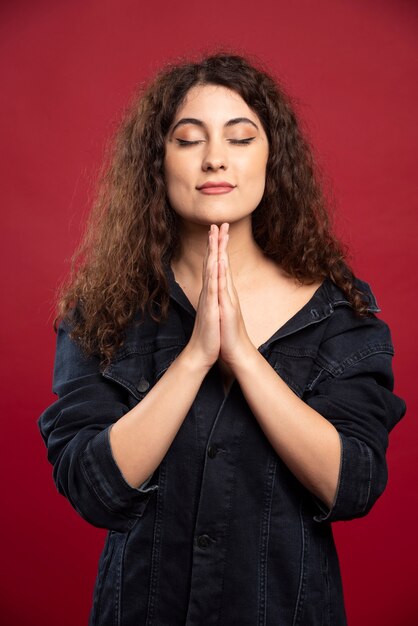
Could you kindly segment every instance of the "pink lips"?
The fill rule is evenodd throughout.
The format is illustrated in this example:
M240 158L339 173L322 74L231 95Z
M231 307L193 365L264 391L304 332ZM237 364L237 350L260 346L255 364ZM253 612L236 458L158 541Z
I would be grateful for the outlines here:
M200 186L196 188L202 192L202 193L211 195L229 193L234 189L234 186L229 183L225 181L213 182L209 181Z

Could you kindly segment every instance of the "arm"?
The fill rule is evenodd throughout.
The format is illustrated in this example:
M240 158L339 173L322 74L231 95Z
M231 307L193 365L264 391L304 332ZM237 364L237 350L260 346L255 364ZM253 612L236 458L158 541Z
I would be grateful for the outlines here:
M247 334L229 264L227 249L228 236L226 227L222 225L219 234L218 243L219 247L218 292L221 322L221 357L231 368L251 409L274 449L302 484L330 506L336 494L341 454L340 438L334 426L295 395L254 346Z
M58 330L53 389L59 399L43 412L38 421L40 431L48 450L48 459L53 465L54 480L60 493L66 497L81 516L94 525L115 530L126 530L142 515L152 491L159 485L140 485L157 468L174 438L190 407L206 374L219 354L219 319L217 309L217 293L216 250L208 245L203 271L203 286L192 336L188 344L172 363L151 390L133 409L129 410L130 401L124 388L101 376L98 357L86 359L80 349L70 337L67 325L62 322Z
M157 468L169 448L192 404L208 369L193 358L190 349L186 346L143 400L111 426L109 435L113 456L125 479L131 486L137 487ZM181 384L181 393L179 393L179 384Z
M323 503L317 502L322 514L315 517L317 521L333 521L361 516L367 513L386 485L387 473L385 456L388 440L388 433L405 412L405 403L393 393L393 378L391 366L393 351L388 327L377 318L361 325L361 330L356 336L356 347L351 346L352 334L348 328L347 350L344 362L334 373L326 372L316 380L315 387L302 400L291 390L253 345L247 335L229 265L226 249L227 238L225 229L221 227L219 245L219 301L221 321L221 356L233 371L254 414L274 449L301 483ZM327 348L331 354L338 354L337 345L341 350L341 337L338 333L328 341Z
M235 362L234 372L244 395L253 413L274 449L300 482L330 508L336 495L341 455L340 438L336 429L331 423L303 401L289 388L267 361L253 345L250 343Z
M171 444L198 392L200 385L212 365L218 357L220 346L220 330L218 306L217 262L217 248L209 237L202 273L202 289L199 300L193 332L186 347L140 404L115 423L110 432L110 441L114 457L126 480L133 486L141 484L149 474L153 472L160 463ZM181 393L179 393L179 384L181 384Z

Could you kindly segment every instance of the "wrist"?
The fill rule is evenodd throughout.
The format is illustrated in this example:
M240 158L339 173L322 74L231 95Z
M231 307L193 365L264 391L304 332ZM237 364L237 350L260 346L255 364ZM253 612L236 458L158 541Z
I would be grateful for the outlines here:
M235 348L234 352L235 353L228 358L222 357L227 364L232 370L236 377L242 369L251 369L253 362L261 355L252 342L249 340L239 345L241 346Z
M194 348L189 344L187 344L179 356L191 373L199 373L203 378L207 374L212 367L213 363L209 364L202 353Z

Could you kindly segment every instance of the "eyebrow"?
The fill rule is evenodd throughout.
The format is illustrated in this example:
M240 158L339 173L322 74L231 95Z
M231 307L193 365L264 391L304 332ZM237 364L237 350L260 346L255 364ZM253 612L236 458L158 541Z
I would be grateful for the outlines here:
M194 118L182 118L176 123L172 129L171 133L173 133L176 128L182 125L191 124L201 127L205 126L204 122L198 119ZM244 117L237 117L239 118L234 118L227 121L224 125L224 127L228 127L236 125L240 123L248 123L254 126L259 131L258 127L251 119Z

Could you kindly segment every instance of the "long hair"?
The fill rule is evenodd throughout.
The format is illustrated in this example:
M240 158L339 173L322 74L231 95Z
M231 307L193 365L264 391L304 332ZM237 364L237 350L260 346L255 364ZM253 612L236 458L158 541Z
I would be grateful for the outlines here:
M206 84L222 85L237 92L260 119L269 141L269 149L264 196L252 215L253 236L260 248L290 275L306 283L329 277L343 292L358 314L366 315L368 302L354 284L354 275L347 262L345 249L332 232L327 204L309 144L302 132L290 99L277 80L243 56L218 52L200 60L169 64L136 96L117 133L109 160L101 175L98 193L81 242L73 257L70 274L58 293L58 309L54 324L55 330L59 320L71 319L71 337L78 341L86 354L99 356L103 367L110 363L116 351L123 343L127 324L140 312L148 312L155 321L164 321L168 316L169 296L164 266L179 250L179 221L167 198L163 167L166 135L177 111L191 87Z

